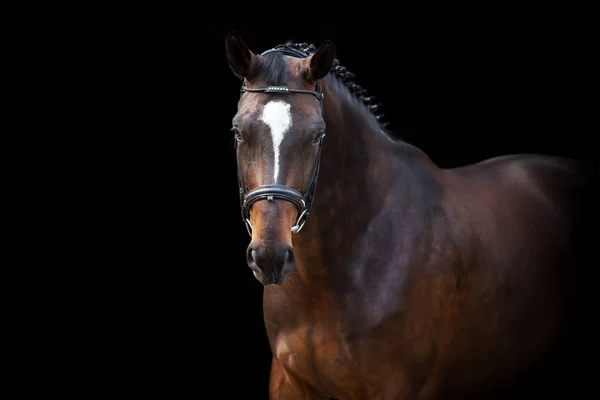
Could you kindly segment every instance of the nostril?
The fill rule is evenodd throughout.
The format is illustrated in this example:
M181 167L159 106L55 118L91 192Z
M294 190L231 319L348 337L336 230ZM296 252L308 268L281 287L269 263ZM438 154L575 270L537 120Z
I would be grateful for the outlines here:
M251 246L250 245L247 249L247 263L249 267L253 270L257 272L259 272L259 270L258 266L256 262L256 250Z
M288 271L295 265L295 253L293 249L289 249L284 260L283 267L283 271L287 272Z

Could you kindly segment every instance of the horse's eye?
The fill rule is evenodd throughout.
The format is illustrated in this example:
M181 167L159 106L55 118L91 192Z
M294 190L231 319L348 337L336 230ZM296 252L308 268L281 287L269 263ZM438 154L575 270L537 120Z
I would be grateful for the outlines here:
M234 127L230 130L234 133L234 136L237 141L241 141L242 139L241 135L238 130L238 129Z
M322 139L325 136L325 132L323 131L321 131L317 133L313 139L313 143L315 144L318 144Z

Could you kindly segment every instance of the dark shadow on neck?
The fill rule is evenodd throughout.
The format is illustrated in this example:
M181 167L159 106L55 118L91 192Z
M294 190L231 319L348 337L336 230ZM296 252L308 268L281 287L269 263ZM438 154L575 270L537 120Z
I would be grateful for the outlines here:
M321 168L317 183L316 199L311 214L302 233L294 237L294 245L300 258L308 265L315 266L323 265L328 267L320 272L329 278L336 275L347 278L351 272L329 270L334 267L347 268L357 259L353 251L368 231L374 229L374 224L379 227L396 223L408 217L408 213L415 214L415 210L425 210L429 207L435 207L440 198L440 186L432 172L436 167L421 150L407 143L395 139L380 128L378 122L368 109L345 88L342 83L333 78L328 78L323 86L325 96L323 112L327 130L321 157ZM382 235L395 230L392 225L375 232ZM381 215L390 220L382 222ZM390 208L394 210L393 216L388 212ZM369 237L374 237L373 232L369 232Z
M400 145L380 129L377 121L367 108L347 90L343 83L330 76L321 85L325 95L323 113L326 125L326 131L321 158L321 166L317 184L316 197L311 214L302 233L294 239L296 247L315 246L313 238L318 238L322 242L316 245L332 249L351 249L353 245L352 241L362 236L367 230L372 219L379 213L386 196L387 187L392 185L398 178L395 166L385 161L387 159L396 164L393 154ZM338 258L342 255L336 250L315 252L313 247L311 253L322 258L321 262L340 265L339 260L327 260L334 255Z

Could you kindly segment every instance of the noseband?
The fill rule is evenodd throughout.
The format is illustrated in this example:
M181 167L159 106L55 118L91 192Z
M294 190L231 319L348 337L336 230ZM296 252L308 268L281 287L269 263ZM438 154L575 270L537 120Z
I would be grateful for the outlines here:
M320 158L323 140L325 133L323 133L320 139L312 177L307 189L302 193L290 187L279 184L260 185L247 193L242 184L239 167L239 159L238 162L238 179L241 213L248 232L251 237L252 233L252 225L250 221L250 209L253 203L262 200L272 201L275 199L281 199L293 203L297 210L297 217L291 229L294 233L299 232L305 224L310 212L314 198L320 162ZM246 92L305 94L310 94L316 96L322 108L323 93L320 90L319 82L317 80L316 85L316 91L296 89L293 89L286 86L271 86L260 88L249 88L243 83L240 92L240 98ZM279 45L272 49L265 51L260 55L264 55L273 52L280 52L286 55L305 59L308 55L300 51L284 45ZM235 143L237 147L237 141Z

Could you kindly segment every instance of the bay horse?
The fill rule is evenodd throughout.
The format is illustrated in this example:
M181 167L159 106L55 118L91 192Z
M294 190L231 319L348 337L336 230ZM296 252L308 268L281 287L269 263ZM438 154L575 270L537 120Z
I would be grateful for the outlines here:
M242 84L233 126L242 218L251 237L246 255L248 267L264 287L263 302L264 322L273 357L269 382L270 399L397 399L486 398L523 379L532 370L543 365L565 335L575 284L577 211L584 180L574 160L533 154L507 155L456 168L439 168L421 149L393 137L380 120L378 107L336 58L333 43L326 40L317 48L306 43L286 43L259 54L252 51L234 30L225 38L228 66Z

